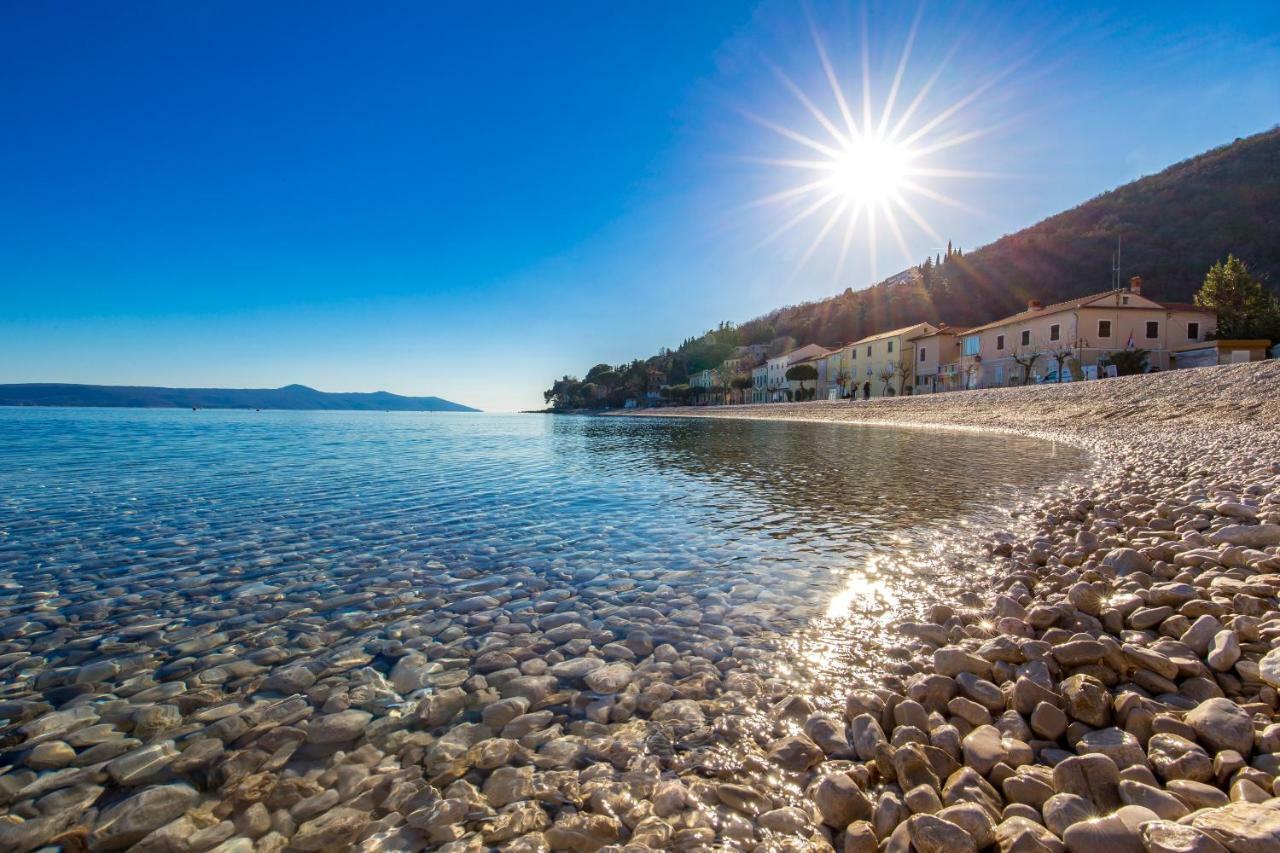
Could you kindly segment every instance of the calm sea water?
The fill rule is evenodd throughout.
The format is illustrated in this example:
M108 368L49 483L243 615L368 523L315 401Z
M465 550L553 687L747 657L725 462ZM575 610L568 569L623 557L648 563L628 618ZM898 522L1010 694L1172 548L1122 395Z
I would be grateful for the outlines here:
M139 655L137 638L151 636L143 663L123 667L119 679L143 666L146 684L191 672L189 637L273 629L289 643L323 627L326 646L375 637L388 625L446 615L452 602L475 594L500 594L511 613L551 600L603 620L620 605L643 605L658 637L676 638L708 601L797 643L774 670L806 678L837 678L885 644L884 624L920 608L960 580L948 555L978 526L1009 523L1005 507L1081 468L1076 450L1032 440L944 431L752 422L449 414L0 409L0 699L96 689L38 677L41 671Z

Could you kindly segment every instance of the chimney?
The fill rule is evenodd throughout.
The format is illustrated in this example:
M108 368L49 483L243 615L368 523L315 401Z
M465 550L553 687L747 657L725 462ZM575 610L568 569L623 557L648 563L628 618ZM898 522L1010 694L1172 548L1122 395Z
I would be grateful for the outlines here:
M1037 311L1042 310L1043 306L1040 300L1034 299L1028 300L1027 309L1029 311Z
M1134 276L1130 279L1129 286L1130 293L1137 295L1141 295L1142 285L1142 280L1140 276Z

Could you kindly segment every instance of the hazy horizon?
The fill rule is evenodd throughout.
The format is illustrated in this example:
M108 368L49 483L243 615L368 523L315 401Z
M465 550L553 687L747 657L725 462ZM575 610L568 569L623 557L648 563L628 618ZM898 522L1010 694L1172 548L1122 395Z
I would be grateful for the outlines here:
M0 381L210 388L277 388L296 383L321 390L434 396L491 411L535 408L553 377L650 354L725 320L743 321L775 307L865 287L939 250L939 237L970 250L1140 176L1280 122L1280 9L1272 4L1003 6L994 2L869 8L857 3L650 3L642 14L584 3L563 3L557 15L515 3L452 9L405 4L355 10L337 4L75 7L48 4L7 9L0 33L7 133L0 139L0 271ZM878 232L823 233L826 212L798 220L808 202L787 188L803 182L806 152L841 116L840 90L849 96L847 120L888 127L903 119L931 167L909 209L882 216Z

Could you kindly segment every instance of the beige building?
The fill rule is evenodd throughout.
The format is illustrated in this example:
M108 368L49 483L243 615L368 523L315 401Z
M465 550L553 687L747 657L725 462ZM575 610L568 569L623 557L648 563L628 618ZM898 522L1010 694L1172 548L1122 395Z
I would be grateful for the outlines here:
M919 338L936 334L938 327L928 323L919 323L864 338L851 345L849 363L853 395L865 398L874 398L911 393L915 383L917 352L915 343Z
M1064 381L1099 377L1099 363L1111 353L1127 349L1149 350L1149 370L1168 370L1171 351L1202 341L1216 329L1216 314L1188 304L1158 302L1142 294L1142 280L1134 278L1129 286L1044 307L1033 299L1024 312L970 330L963 335L959 368L962 388L996 387L1042 381L1057 381L1060 360Z
M947 326L943 324L934 332L919 337L912 341L915 347L913 394L924 394L960 390L963 386L960 370L961 338L969 329Z

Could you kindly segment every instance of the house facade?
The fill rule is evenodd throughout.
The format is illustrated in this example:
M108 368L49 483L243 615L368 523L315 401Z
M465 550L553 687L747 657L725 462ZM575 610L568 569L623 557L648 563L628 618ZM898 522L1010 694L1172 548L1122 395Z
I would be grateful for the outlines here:
M1060 366L1063 381L1099 377L1099 363L1111 353L1127 349L1149 350L1149 370L1168 370L1172 351L1204 340L1216 330L1216 314L1184 303L1160 303L1142 294L1141 279L1134 278L1130 286L1047 306L1033 299L1024 312L969 330L962 338L960 366L963 388L999 387L1041 381L1057 381Z
M817 380L787 380L787 387L791 392L791 399L796 399L796 392L802 390L815 392L812 399L827 399L828 375L827 363L828 357L824 349L823 354L793 362L791 367L799 365L808 365L813 367L817 373Z
M924 394L958 390L962 388L959 369L962 335L969 330L941 325L935 332L919 336L912 342L915 348L914 363L915 367L912 394Z
M828 355L826 361L826 384L824 398L831 400L843 399L850 396L852 385L852 353L855 346L851 344L837 348Z
M770 359L766 362L768 401L773 402L786 401L790 384L786 377L787 370L796 363L820 356L825 356L828 352L825 348L816 344L810 344Z
M1176 369L1260 361L1266 358L1270 341L1265 339L1218 339L1211 341L1187 344L1173 349L1170 355L1172 369Z
M853 390L856 396L869 399L910 393L914 386L917 360L915 340L938 332L938 327L928 323L919 323L864 338L853 344L850 360Z
M768 402L768 364L766 363L753 368L751 374L752 381L751 394L750 398L752 403L763 403Z

